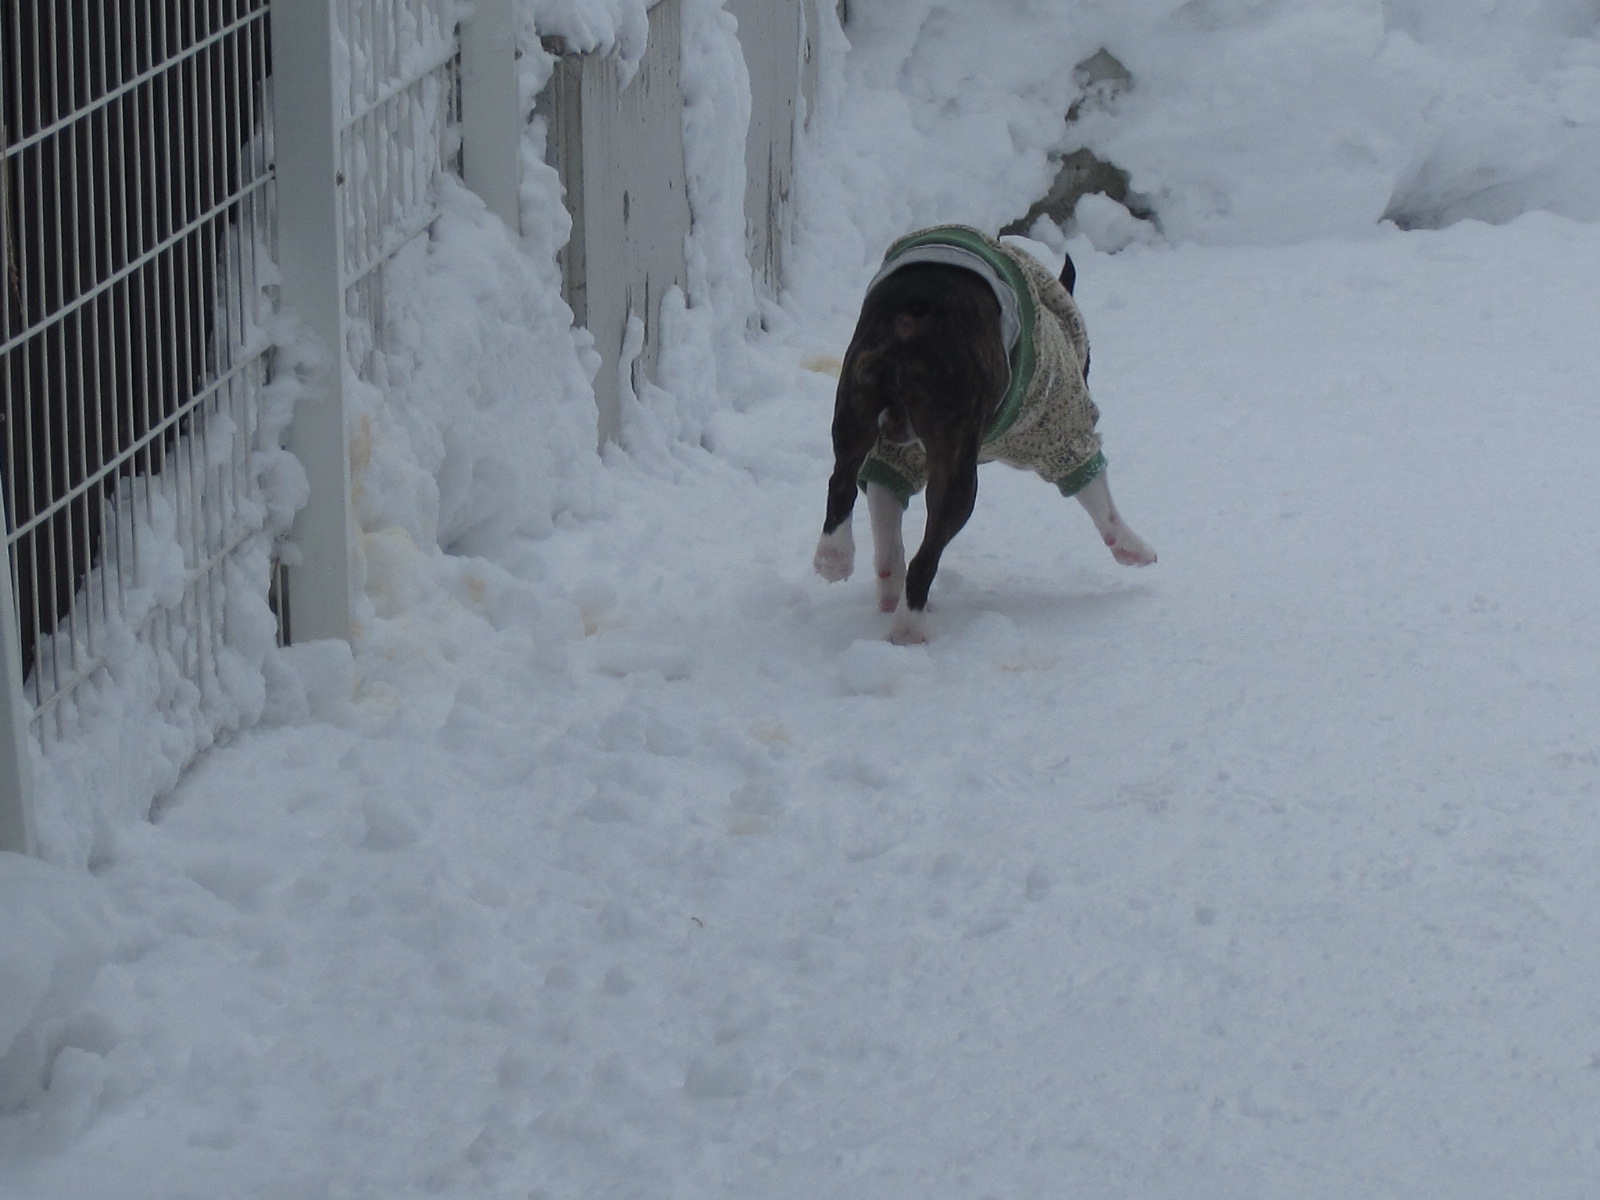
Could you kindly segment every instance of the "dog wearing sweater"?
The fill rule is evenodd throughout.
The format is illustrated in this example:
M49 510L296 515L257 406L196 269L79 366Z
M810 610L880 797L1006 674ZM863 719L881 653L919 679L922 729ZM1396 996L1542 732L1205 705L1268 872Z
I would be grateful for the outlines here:
M1099 413L1088 393L1089 350L1086 331L1072 294L1076 273L1069 256L1058 279L1029 254L969 227L945 224L896 241L870 286L840 372L832 430L835 464L829 481L825 520L814 558L815 571L832 582L849 578L855 562L851 518L858 488L866 493L873 535L879 609L894 613L889 640L901 645L925 642L927 596L943 551L974 511L978 464L997 460L1035 473L1080 501L1118 562L1139 567L1156 561L1156 553L1125 524L1112 499L1096 426ZM922 544L907 568L900 522L912 494L927 488L927 519Z

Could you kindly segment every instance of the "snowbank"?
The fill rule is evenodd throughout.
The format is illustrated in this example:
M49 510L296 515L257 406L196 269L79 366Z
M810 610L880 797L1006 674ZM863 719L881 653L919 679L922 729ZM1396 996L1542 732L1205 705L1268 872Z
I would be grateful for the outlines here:
M401 530L419 545L447 553L493 557L519 538L546 534L563 514L586 515L593 506L595 406L570 309L562 300L555 254L569 226L553 169L542 168L537 218L520 242L470 191L448 180L441 181L441 214L428 237L409 244L386 268L380 384L352 381L356 432L354 489L358 524L369 535Z
M1405 226L1438 227L1466 217L1501 222L1536 208L1593 220L1600 211L1600 13L1575 0L1525 0L1504 5L1433 0L1280 1L1266 4L1199 3L1163 11L1144 28L1107 30L1107 40L1145 85L1129 95L1126 118L1105 113L1088 122L1085 137L1132 172L1138 190L1154 196L1172 237L1215 242L1284 242L1319 236L1361 236L1385 216Z
M1281 243L1328 236L1367 237L1385 217L1405 226L1438 226L1469 217L1499 222L1536 208L1590 220L1600 218L1600 16L1582 0L1460 4L1452 0L1189 0L1094 0L1062 5L1035 4L1008 20L992 6L942 4L931 0L884 0L852 7L847 73L852 99L828 131L837 178L802 180L808 195L877 250L906 229L938 220L962 220L995 229L1020 216L1053 175L1050 154L1087 147L1131 173L1133 190L1149 198L1168 238L1213 243ZM1062 119L1075 97L1072 67L1102 48L1109 50L1132 71L1133 86L1109 105L1089 105L1071 128Z
M25 1113L0 1126L0 1155L25 1146L36 1151L58 1149L72 1141L95 1109L107 1074L102 1057L117 1039L102 1018L82 1013L82 1004L113 949L110 917L102 889L78 872L10 854L0 854L0 909L6 913L6 934L0 941L0 1114Z

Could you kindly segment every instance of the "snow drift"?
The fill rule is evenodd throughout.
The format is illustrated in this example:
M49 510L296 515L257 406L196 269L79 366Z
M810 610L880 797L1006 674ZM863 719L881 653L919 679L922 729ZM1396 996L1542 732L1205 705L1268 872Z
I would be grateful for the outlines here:
M1466 217L1499 222L1538 208L1591 221L1600 214L1600 9L1587 0L1458 3L1422 0L1090 0L1072 4L958 5L926 0L883 0L852 7L847 75L853 100L841 117L851 149L838 158L841 190L829 198L877 248L908 227L956 218L994 229L1019 216L1050 181L1052 155L1086 146L1130 173L1133 189L1153 202L1163 231L1173 240L1231 244L1289 242L1324 236L1365 237L1386 217L1405 227L1438 227ZM1070 129L1063 118L1076 97L1072 68L1104 47L1128 67L1134 84L1109 105L1088 105Z

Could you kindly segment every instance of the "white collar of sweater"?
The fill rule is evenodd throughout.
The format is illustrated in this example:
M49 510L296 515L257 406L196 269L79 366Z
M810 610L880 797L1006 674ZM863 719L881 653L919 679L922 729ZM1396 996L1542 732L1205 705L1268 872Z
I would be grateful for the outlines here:
M989 286L995 295L1001 310L1001 329L1008 361L1017 344L1021 330L1017 300L1012 289L988 261L981 256L962 247L948 244L926 244L909 248L885 265L872 279L868 292L886 277L901 268L916 263L935 263L963 268L978 274Z

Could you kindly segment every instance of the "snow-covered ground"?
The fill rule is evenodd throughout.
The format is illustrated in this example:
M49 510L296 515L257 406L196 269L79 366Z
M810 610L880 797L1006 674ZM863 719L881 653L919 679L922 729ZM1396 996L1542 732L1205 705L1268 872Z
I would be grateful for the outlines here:
M1600 1192L1600 781L1595 322L1600 306L1600 228L1544 213L1405 235L1388 226L1274 246L1171 244L1104 255L1073 241L1117 500L1162 557L1143 572L1116 566L1078 507L1032 477L986 467L977 512L940 569L928 647L890 647L867 573L830 587L808 566L822 511L833 381L818 368L840 351L876 243L940 204L873 163L862 122L885 111L884 73L845 64L831 80L800 214L797 287L704 420L704 447L661 437L602 464L539 449L553 478L513 483L494 473L493 413L448 437L416 415L484 356L395 364L414 471L380 453L363 509L368 610L354 651L310 645L283 656L263 724L202 759L149 821L99 831L93 872L8 858L0 866L9 935L0 945L0 1195L28 1200L367 1197L993 1198L1563 1200ZM455 292L418 265L412 295L458 324L465 303L538 303L541 330L560 317L547 258L495 290L496 234L459 204L437 238L447 263L479 263L477 288ZM865 62L919 40L923 81L961 42L903 1L859 37ZM1029 184L983 175L955 217L996 222L1026 206ZM651 390L634 432L670 428L675 396ZM932 131L950 112L906 89L908 121ZM929 146L929 180L954 179L943 136ZM1009 5L1020 38L1050 5ZM509 350L492 364L508 380L528 370ZM495 511L497 491L539 511ZM586 428L563 406L562 437Z

